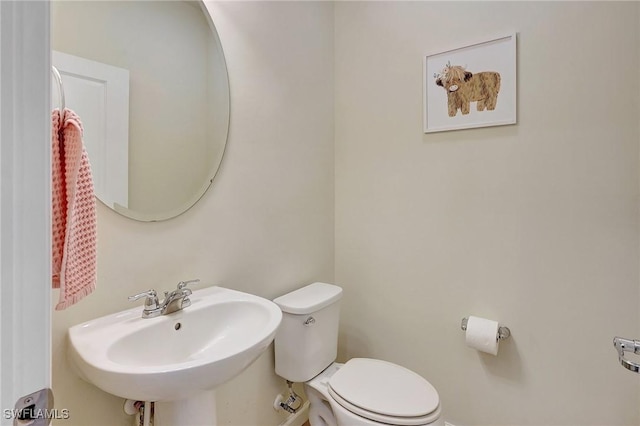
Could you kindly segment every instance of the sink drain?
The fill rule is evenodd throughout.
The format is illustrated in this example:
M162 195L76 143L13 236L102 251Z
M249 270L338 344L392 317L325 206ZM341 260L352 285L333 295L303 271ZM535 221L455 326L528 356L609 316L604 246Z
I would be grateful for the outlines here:
M181 327L181 323L176 323L174 327L175 330L180 330L182 326Z

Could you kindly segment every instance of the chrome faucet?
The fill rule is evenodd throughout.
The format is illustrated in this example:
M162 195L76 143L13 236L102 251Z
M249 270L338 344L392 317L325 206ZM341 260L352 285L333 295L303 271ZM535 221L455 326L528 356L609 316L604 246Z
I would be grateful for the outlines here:
M128 301L135 301L146 296L144 307L142 314L142 318L151 318L172 313L183 309L191 305L191 301L189 297L192 293L191 289L187 288L187 285L192 284L199 283L199 279L183 281L178 283L176 290L164 293L164 299L161 303L158 299L156 291L152 289L129 297Z

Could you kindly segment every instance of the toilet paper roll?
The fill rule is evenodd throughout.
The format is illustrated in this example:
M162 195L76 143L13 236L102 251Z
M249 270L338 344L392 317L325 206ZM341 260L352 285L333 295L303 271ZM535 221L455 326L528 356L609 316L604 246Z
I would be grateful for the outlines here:
M498 331L499 325L497 321L490 320L478 317L470 316L467 321L466 338L466 345L477 350L494 355L497 355L499 346Z

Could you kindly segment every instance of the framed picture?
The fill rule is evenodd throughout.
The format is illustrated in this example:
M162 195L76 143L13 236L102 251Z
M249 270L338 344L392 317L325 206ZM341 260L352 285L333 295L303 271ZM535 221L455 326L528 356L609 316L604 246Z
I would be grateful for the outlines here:
M516 33L502 37L496 38L459 48L425 56L424 61L423 86L424 108L423 125L426 133L481 127L516 124Z

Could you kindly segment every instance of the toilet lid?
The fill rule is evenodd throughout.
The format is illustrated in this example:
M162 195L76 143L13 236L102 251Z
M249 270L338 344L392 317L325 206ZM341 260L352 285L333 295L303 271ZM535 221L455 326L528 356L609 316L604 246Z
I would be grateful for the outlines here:
M332 376L329 382L330 390L338 396L347 403L360 409L357 414L368 417L365 412L391 417L402 418L430 417L439 407L439 397L435 388L425 379L412 371L398 365L388 362L379 360L362 358L355 358L350 360Z

